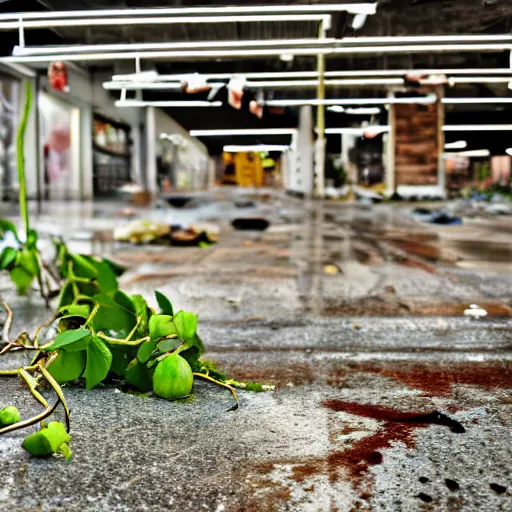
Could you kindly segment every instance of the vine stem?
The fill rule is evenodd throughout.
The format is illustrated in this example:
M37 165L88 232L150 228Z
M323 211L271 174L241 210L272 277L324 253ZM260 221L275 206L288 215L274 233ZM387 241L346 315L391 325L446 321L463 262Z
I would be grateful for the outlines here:
M234 388L231 386L227 384L217 380L207 375L201 373L193 372L193 375L197 377L202 378L209 381L226 388L229 389L235 399L236 405L227 410L229 411L236 410L239 406L239 402L237 394Z
M42 329L45 328L49 327L54 321L58 319L59 315L59 313L55 314L48 320L43 324L38 326L35 332L34 337L33 344L35 349L39 348L39 336Z
M20 377L25 381L28 387L35 399L41 403L45 407L49 407L48 403L44 397L37 391L38 381L33 377L24 369L20 369L18 373L19 373Z
M28 238L29 228L28 205L27 196L25 170L24 147L24 138L29 115L31 110L33 93L32 88L29 82L25 80L24 84L26 97L22 118L18 130L16 139L18 172L19 190L20 215L24 222L26 235Z
M60 399L58 398L55 403L47 408L41 413L27 420L16 423L0 429L0 435L16 430L30 426L35 424L43 420L52 414L55 410L60 402Z
M116 345L136 346L141 344L146 341L150 341L152 339L148 336L135 340L130 341L121 339L113 338L106 335L102 332L99 332L95 335L111 344Z
M11 326L13 314L11 309L5 300L0 297L0 303L7 313L7 319L5 322L2 335L2 338L7 345L11 345L9 338L9 331L11 330ZM0 354L4 354L3 349Z

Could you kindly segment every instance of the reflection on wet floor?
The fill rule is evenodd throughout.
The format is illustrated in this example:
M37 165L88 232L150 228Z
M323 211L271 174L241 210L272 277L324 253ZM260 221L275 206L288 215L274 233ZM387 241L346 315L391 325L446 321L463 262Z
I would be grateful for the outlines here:
M229 315L238 320L253 317L270 318L309 315L314 317L352 314L361 315L460 315L470 303L485 304L494 316L510 315L512 270L512 233L505 218L465 219L463 225L445 226L425 224L414 219L412 206L381 204L362 208L356 203L305 201L278 193L231 189L199 194L178 208L162 200L153 208L133 207L121 201L89 203L43 203L34 223L48 243L49 236L64 236L75 251L108 254L131 267L124 280L128 287L153 289L156 285L166 287L183 307L189 307L214 320ZM208 248L140 246L116 242L112 236L114 229L127 223L134 218L156 221L186 227L195 222L213 222L220 230L218 244ZM271 224L266 231L241 231L233 228L232 221L236 218L264 219ZM238 305L234 310L233 297Z

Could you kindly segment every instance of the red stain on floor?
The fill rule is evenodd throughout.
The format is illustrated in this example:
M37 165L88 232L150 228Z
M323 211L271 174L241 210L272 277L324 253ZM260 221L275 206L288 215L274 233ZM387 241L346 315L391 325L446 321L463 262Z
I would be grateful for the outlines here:
M353 480L358 482L367 471L370 466L380 464L383 460L383 456L380 450L391 447L393 442L401 442L411 449L414 445L414 430L424 428L432 424L448 426L453 432L462 433L466 431L459 423L445 415L436 411L430 413L414 412L405 412L385 407L360 404L332 399L322 402L323 406L335 412L344 412L385 422L379 431L355 442L349 448L331 453L328 457L328 470L331 481L335 481L338 477L338 471L341 466L348 469Z

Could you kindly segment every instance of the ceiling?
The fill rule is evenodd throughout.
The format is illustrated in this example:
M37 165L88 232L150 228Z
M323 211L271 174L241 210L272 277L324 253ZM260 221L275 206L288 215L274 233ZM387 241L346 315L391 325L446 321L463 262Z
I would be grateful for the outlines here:
M377 14L368 17L363 27L355 33L351 26L353 15L345 13L335 14L328 37L470 34L508 34L512 28L512 0L379 0ZM318 24L313 22L266 22L201 25L175 25L143 27L104 27L27 31L27 45L132 42L247 40L281 39L317 37ZM327 70L454 68L509 67L509 53L464 53L443 53L355 56L353 55L329 57L326 64ZM298 113L292 109L286 109L278 115L266 109L262 121L249 113L246 108L237 111L228 106L208 109L171 109L170 114L187 128L248 128L296 126ZM154 1L146 0L113 0L107 3L102 0L7 0L0 3L0 12L113 8L254 5L274 3L269 1L193 0ZM295 57L294 62L282 62L277 56L265 59L179 62L144 62L145 69L155 69L161 73L202 72L206 73L316 70L316 57ZM447 119L454 124L489 122L495 118L508 123L512 110L488 105L484 106L447 107ZM506 84L458 86L447 89L447 96L501 96L510 95ZM386 91L375 88L344 88L327 88L327 97L362 97L383 96ZM307 98L315 97L315 89L299 88L265 92L267 96ZM368 118L327 112L327 126L347 126ZM134 72L133 64L103 63L101 67L82 64L93 72L106 70L118 73ZM9 55L17 41L17 33L3 33L0 43L0 54ZM186 99L178 93L145 91L144 99ZM333 3L333 0L318 1L296 0L281 3L292 4ZM222 144L221 140L204 140L215 153ZM381 118L374 121L386 122L384 109ZM245 102L252 98L251 94L245 94ZM192 99L204 99L199 94ZM221 90L219 100L226 93ZM271 142L279 143L274 137Z

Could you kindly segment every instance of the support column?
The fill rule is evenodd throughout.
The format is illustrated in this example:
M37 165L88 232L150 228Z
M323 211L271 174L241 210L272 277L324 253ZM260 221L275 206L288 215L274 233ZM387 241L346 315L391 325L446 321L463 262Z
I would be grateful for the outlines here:
M437 100L437 129L438 155L438 185L441 190L443 197L447 196L446 172L444 155L445 137L443 129L443 126L445 122L445 108L442 100L444 96L444 89L441 85L436 88Z
M388 119L388 123L390 127L389 133L387 134L386 151L386 163L385 170L387 195L390 196L394 194L396 190L395 175L395 162L396 140L396 117L395 104L389 105ZM388 96L389 98L395 97L391 92Z
M158 190L157 185L157 150L156 146L157 140L156 132L155 107L146 107L146 150L145 155L146 157L142 167L143 182L145 190L153 196L157 194Z
M325 129L325 105L319 104L317 108L317 136L315 144L314 187L314 195L317 197L324 197L325 181L325 154L326 150ZM319 54L317 57L318 83L317 94L317 99L321 101L325 99L325 55ZM319 39L325 38L326 26L322 20L319 31Z

